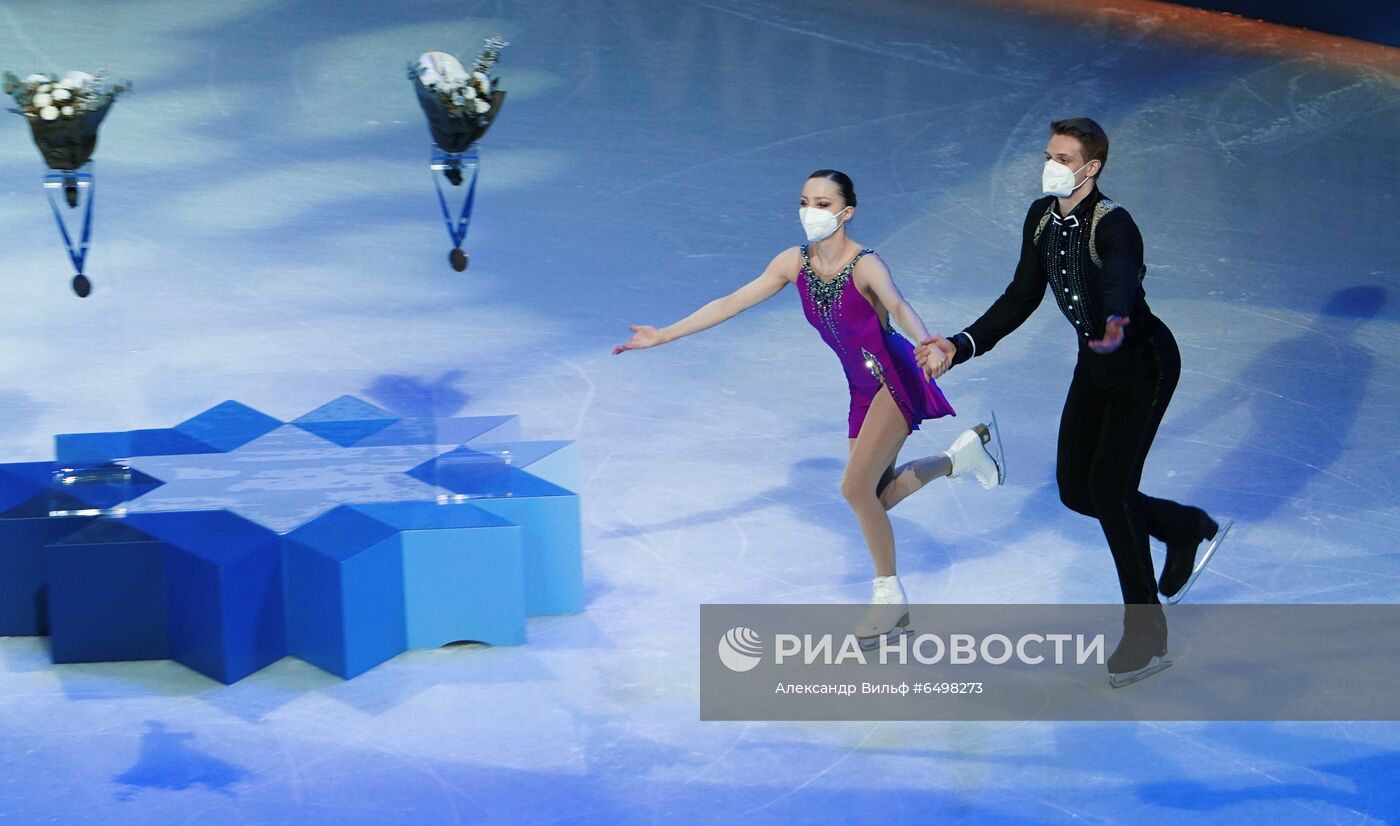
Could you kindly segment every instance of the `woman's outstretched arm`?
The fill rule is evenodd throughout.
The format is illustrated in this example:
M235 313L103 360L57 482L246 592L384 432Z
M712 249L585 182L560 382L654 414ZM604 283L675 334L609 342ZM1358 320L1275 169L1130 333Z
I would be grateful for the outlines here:
M628 342L614 347L613 354L619 354L627 350L651 348L708 329L773 296L789 283L800 267L800 251L794 247L777 255L759 276L733 292L710 302L683 319L661 329L646 325L629 326L634 335Z

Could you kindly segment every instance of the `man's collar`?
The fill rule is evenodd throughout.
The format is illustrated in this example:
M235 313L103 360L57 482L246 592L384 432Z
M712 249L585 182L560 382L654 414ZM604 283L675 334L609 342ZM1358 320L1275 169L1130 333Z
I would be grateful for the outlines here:
M1060 216L1058 209L1058 199L1052 200L1050 208L1051 220L1057 225L1066 225L1072 227L1077 227L1082 223L1087 222L1096 204L1104 198L1095 181L1094 190L1086 197L1072 210L1068 216Z

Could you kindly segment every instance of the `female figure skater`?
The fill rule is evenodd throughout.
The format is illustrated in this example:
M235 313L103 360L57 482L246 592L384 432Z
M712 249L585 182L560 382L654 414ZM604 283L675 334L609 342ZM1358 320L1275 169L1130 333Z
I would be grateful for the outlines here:
M781 251L756 279L668 327L631 326L632 339L614 348L613 353L653 347L708 329L775 295L788 284L796 282L807 319L839 357L850 388L849 456L840 490L857 517L875 567L871 607L855 629L863 648L873 648L884 638L908 631L907 597L897 577L893 536L888 510L936 477L973 475L988 490L1001 482L1001 469L985 447L991 435L984 424L960 434L947 451L894 467L904 441L920 421L955 414L930 375L938 364L920 368L910 342L890 327L891 317L916 341L928 337L924 323L902 296L881 258L846 236L846 224L853 218L857 201L851 180L842 172L823 169L811 174L802 189L799 216L810 244Z

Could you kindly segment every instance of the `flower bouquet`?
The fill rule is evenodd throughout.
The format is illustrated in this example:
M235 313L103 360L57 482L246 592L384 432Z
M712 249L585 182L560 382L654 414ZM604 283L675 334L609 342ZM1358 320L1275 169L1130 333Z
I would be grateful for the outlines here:
M61 171L77 170L89 161L95 148L98 128L116 96L130 89L130 83L108 83L103 75L72 71L60 78L47 74L32 74L22 79L10 72L4 73L4 92L12 97L18 107L11 110L25 117L31 128L35 142L49 167Z
M409 77L414 82L420 103L428 119L433 140L444 152L455 154L464 152L479 140L491 126L506 96L506 92L498 88L500 78L489 78L488 73L499 58L501 50L508 44L498 36L486 40L485 47L469 72L454 56L440 52L427 52L415 63L409 65Z

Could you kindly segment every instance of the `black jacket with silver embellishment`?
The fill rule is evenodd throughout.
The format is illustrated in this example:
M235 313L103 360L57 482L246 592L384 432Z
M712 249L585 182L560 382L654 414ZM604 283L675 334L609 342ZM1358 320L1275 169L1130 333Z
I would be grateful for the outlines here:
M1033 201L1025 218L1020 258L1012 280L1003 293L979 319L951 339L958 348L955 365L992 350L999 341L1023 324L1042 302L1048 286L1054 289L1062 311L1075 327L1081 349L1087 349L1087 341L1102 338L1106 317L1117 315L1131 319L1124 331L1126 345L1148 332L1152 318L1141 281L1145 275L1142 236L1128 211L1104 196L1097 188L1066 217L1057 216L1058 203L1053 195ZM1042 260L1047 246L1055 243L1053 234L1061 222L1073 222L1088 238L1078 246L1074 270L1078 278L1072 282L1060 273L1047 272ZM1081 286L1086 290L1086 308L1072 312L1067 301Z

